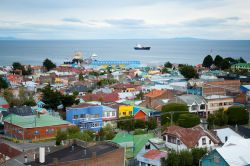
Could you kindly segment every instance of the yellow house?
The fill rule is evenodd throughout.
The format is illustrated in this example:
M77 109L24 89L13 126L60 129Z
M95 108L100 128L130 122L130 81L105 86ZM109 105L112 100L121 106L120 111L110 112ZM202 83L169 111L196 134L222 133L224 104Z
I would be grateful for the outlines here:
M133 106L127 105L123 105L119 106L119 118L128 116L132 116L133 114Z

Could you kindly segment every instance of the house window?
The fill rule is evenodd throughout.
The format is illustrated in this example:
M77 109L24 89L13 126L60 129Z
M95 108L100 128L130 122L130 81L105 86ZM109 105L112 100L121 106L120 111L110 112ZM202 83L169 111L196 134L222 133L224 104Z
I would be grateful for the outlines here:
M126 115L126 112L123 112L123 115Z
M225 139L225 143L228 139L228 138L226 135Z
M78 115L74 115L73 118L74 119L78 119Z
M210 139L209 141L209 145L211 145L212 141Z
M80 118L86 118L86 114L82 114L81 113Z
M180 140L178 138L177 143L177 145L180 145Z
M214 156L214 163L219 164L220 162L220 157L218 156Z
M170 136L168 136L168 142L175 144L176 144L176 137Z
M206 145L206 138L202 138L202 145Z
M95 114L94 116L95 118L99 118L101 116L99 114Z
M110 117L110 112L107 112L107 117Z
M35 132L34 130L34 135L39 135L40 133L37 129Z
M146 144L145 146L145 150L149 150L150 148L150 144Z
M116 116L114 111L113 113L112 111L112 116Z
M129 115L132 115L132 111L129 111Z
M200 107L200 109L205 109L205 104L201 104Z
M166 141L166 136L163 136L163 140Z

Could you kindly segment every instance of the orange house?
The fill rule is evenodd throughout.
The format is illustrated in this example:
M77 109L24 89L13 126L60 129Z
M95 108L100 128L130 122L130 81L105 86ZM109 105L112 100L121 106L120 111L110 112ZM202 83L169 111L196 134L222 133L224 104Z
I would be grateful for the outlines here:
M140 110L134 115L134 119L139 120L146 121L147 117L147 114L145 113L141 110Z

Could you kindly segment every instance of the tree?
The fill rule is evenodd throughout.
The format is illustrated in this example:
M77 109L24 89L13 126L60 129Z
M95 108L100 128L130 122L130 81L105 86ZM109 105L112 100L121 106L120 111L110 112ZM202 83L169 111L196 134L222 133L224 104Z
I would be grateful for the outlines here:
M134 120L134 128L137 129L144 129L146 126L146 122L145 122L142 120Z
M128 132L134 130L134 120L132 118L134 117L128 116L130 117L125 117L119 118L119 121L117 123L117 127L120 129L128 131Z
M155 118L149 118L147 122L147 126L148 130L153 130L157 128L157 122Z
M7 87L9 86L7 82L4 78L0 77L0 90L3 89L9 88Z
M180 114L187 113L188 113L188 109L187 105L178 103L170 103L168 104L167 104L162 107L162 111L163 115L161 115L161 124L163 125L170 122L171 118L171 117L170 113L168 114L167 112L176 112L173 115L173 122L177 122L178 119Z
M224 70L229 69L231 66L230 62L226 59L223 59L222 63L221 61L221 69Z
M22 72L22 75L30 75L32 72L31 66L30 65L26 67L28 68L26 70L25 68L22 64L18 62L14 62L12 65L13 69L13 72L16 73L17 71L18 70Z
M184 65L184 66L179 68L180 73L187 79L196 78L198 78L198 75L196 71L193 67L188 65Z
M204 67L210 68L210 67L213 63L213 59L211 55L207 55L204 59L202 65Z
M133 134L136 135L146 134L146 132L142 129L135 129Z
M193 158L193 165L195 166L199 166L200 164L200 159L207 153L207 149L205 148L193 148L191 151Z
M240 63L247 63L246 60L244 60L241 56L238 61Z
M180 164L180 157L178 153L176 151L172 150L170 151L169 151L167 159L163 164L163 165L172 166L179 166Z
M249 115L247 114L249 114L246 108L245 107L237 106L232 106L230 107L229 107L227 111L228 119L228 124L233 125L242 125L247 124L249 120Z
M169 61L165 63L164 66L166 68L172 68L172 63L170 63Z
M79 75L79 81L83 81L84 79L83 74L81 72Z
M179 156L180 154L180 165L185 166L193 166L193 157L191 152L187 150L181 150Z
M216 111L212 114L209 114L208 118L207 122L208 120L208 124L211 129L212 127L213 129L214 125L221 126L227 125L228 121L228 117L226 113L223 109L220 109Z
M45 70L49 71L57 66L56 65L56 64L51 61L52 60L46 59L45 59L43 63L43 66L47 69Z
M50 85L48 85L41 90L43 94L42 100L45 104L45 108L48 108L56 110L58 106L62 104L61 101L61 93L57 91L54 91L52 90Z
M181 114L178 119L177 122L179 126L187 128L193 127L199 124L200 124L200 118L196 115L189 113L187 114Z
M164 75L164 73L169 73L169 72L168 68L164 67L161 71Z
M41 91L43 94L42 100L45 104L45 108L50 108L56 110L57 110L57 107L62 104L64 108L71 106L74 104L78 104L79 102L79 100L76 100L76 96L74 95L64 95L57 91L52 90L50 85L48 85L41 90Z
M215 60L214 58L214 63L216 67L221 68L221 64L223 60L223 59L220 55L216 55Z

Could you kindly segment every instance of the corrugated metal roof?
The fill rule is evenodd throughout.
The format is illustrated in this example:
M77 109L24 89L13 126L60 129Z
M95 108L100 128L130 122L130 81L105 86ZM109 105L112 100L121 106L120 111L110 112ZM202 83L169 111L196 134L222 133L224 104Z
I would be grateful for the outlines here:
M19 126L23 128L30 128L39 127L52 126L57 125L70 124L70 123L57 117L52 116L47 114L36 116L37 115L25 116L20 116L13 114L11 114L4 118L5 123L6 122L11 123L15 125Z

